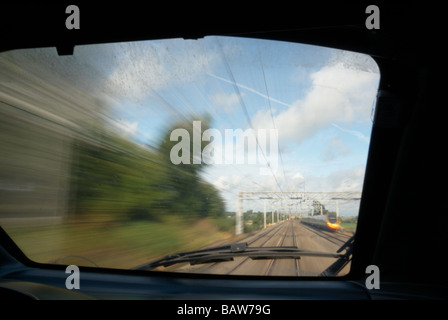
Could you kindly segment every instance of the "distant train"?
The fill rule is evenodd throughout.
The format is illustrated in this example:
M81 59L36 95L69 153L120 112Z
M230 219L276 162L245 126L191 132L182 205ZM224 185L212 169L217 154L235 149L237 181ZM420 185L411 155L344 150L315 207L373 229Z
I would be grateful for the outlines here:
M302 219L302 223L317 228L325 230L336 231L341 229L340 225L339 220L336 214L337 213L330 213L328 214L303 217Z

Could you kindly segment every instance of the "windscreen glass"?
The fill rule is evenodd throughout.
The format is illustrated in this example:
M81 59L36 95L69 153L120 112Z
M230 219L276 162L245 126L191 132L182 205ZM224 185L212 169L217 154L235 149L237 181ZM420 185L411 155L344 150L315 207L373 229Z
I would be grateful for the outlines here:
M0 53L0 225L30 260L42 263L128 269L232 275L282 276L339 276L348 272L350 256L357 220L372 125L372 113L380 77L378 67L371 57L356 53L295 43L234 37L208 37L198 40L178 39L76 46L72 56L58 56L55 48L18 50Z

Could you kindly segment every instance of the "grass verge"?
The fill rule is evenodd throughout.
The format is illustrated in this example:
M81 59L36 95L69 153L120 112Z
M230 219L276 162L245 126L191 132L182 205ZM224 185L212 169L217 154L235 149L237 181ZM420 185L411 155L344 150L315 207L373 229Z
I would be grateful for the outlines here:
M72 264L90 266L95 264L101 267L128 269L148 262L164 255L176 252L193 250L201 248L213 242L225 239L231 236L230 232L220 230L210 218L195 220L184 220L177 217L165 217L159 221L137 221L124 223L99 221L92 222L80 221L58 225L44 226L5 227L6 231L27 256L32 260L43 263L49 263Z

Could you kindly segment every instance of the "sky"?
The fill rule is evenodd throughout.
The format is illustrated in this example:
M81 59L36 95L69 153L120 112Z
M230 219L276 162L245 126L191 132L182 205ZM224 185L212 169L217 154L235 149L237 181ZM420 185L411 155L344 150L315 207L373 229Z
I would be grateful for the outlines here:
M199 40L174 39L84 46L76 46L74 55L54 58L54 52L42 49L38 54L41 62L56 70L61 75L102 100L112 111L105 117L121 135L137 143L155 145L160 141L162 132L180 120L196 119L208 113L212 119L211 126L215 134L213 144L216 156L229 156L229 152L240 147L241 139L227 139L226 132L250 132L257 136L256 145L243 154L244 164L239 164L234 160L227 164L209 164L202 174L203 179L214 185L225 199L228 211L236 210L238 191L361 191L372 125L371 118L380 77L377 65L370 56L338 50L287 42L227 37L207 37ZM244 210L263 210L263 201L243 203ZM339 214L354 215L358 204L351 203L346 210L341 203ZM257 162L250 165L247 160L252 157Z
M266 132L266 146L261 153L256 144L244 154L245 164L238 164L235 159L229 163L210 165L203 173L203 178L217 188L225 199L229 210L235 211L238 191L361 191L365 168L372 124L371 116L379 81L379 73L375 62L368 56L307 45L263 40L215 37L198 40L169 40L152 43L134 43L133 50L117 51L122 57L105 80L104 87L114 93L120 118L119 123L123 132L142 142L153 143L160 139L161 128L192 115L210 114L213 120L210 126L222 134L213 143L217 156L233 149L235 153L239 145L238 139L226 139L225 130L248 130L259 138L258 145L265 146L260 139L260 133ZM262 210L262 201L243 204L245 210L251 209ZM256 164L248 164L250 152L256 160ZM270 142L277 143L278 152L273 148L268 148ZM272 138L271 129L276 130L277 138ZM345 213L353 214L353 207Z

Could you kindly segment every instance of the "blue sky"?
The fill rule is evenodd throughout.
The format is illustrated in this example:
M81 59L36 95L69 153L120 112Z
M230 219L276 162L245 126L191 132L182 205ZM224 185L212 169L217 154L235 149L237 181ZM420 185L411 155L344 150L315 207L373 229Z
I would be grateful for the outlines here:
M278 130L278 153L269 155L277 160L277 170L270 175L260 175L260 167L267 168L265 158L258 152L257 165L210 165L202 176L221 191L229 210L235 210L237 192L242 191L295 191L299 190L318 191L361 191L372 123L371 115L380 76L376 64L370 57L342 51L292 43L240 38L208 37L200 40L186 40L178 39L105 45L100 50L95 46L77 47L75 51L76 66L84 65L87 73L97 72L102 77L89 88L113 107L112 122L119 132L130 139L140 143L155 144L166 127L189 116L198 116L208 113L213 117L212 127L223 133L225 129ZM253 209L260 211L263 205L253 202ZM223 146L228 143L235 141L222 141Z

